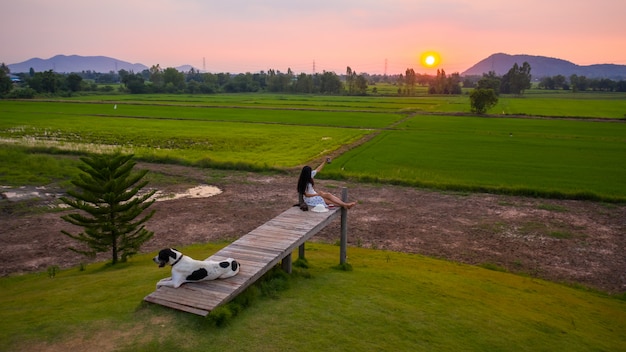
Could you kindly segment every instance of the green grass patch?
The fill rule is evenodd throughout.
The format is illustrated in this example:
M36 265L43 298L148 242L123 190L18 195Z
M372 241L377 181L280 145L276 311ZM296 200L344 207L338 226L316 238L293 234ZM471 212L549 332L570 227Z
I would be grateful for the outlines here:
M365 128L379 128L384 127L402 118L402 114L377 111L375 107L370 109L358 110L358 106L352 106L353 110L305 109L294 107L277 108L271 105L257 106L218 106L176 103L161 100L157 102L148 101L125 103L104 103L100 102L82 103L43 101L22 102L16 101L0 102L0 107L7 118L19 116L29 116L31 120L37 120L38 116L47 119L52 118L57 115L65 117L76 116L83 118L87 116L95 116L112 119L129 118L172 120L176 121L183 120L250 123L325 126Z
M66 186L70 185L69 180L79 173L77 167L78 163L76 159L57 156L52 158L49 154L44 154L21 147L2 146L0 149L0 178L0 186L16 186L33 185L37 186L46 185L54 182Z
M153 253L133 257L128 263L111 266L91 264L82 272L77 268L59 271L52 279L43 273L0 278L0 298L3 308L0 314L0 340L6 350L80 349L87 345L99 350L133 351L153 349L158 346L170 346L179 351L198 351L210 346L212 350L260 351L293 350L325 350L344 351L367 350L436 350L441 351L478 350L554 351L624 350L626 346L626 302L606 295L497 271L406 254L349 247L351 271L336 270L338 247L314 243L307 246L308 276L297 275L283 279L271 289L272 295L250 303L245 308L220 312L208 319L141 302L143 297L153 291L156 282L169 274L166 269L158 269L151 260ZM184 248L184 252L193 257L206 257L222 245L208 244ZM215 318L223 320L223 324L216 324Z
M307 160L316 158L357 140L371 131L354 128L339 128L316 126L297 126L265 123L259 124L198 120L171 120L156 118L116 118L88 115L25 113L19 117L0 116L0 138L7 138L16 143L30 147L53 148L72 151L95 152L109 152L120 151L134 154L139 158L146 160L181 163L204 166L222 166L226 168L241 168L236 165L250 165L260 168L282 168L296 166Z
M401 130L384 131L370 142L343 155L325 170L327 177L351 177L362 180L387 182L454 190L498 192L518 195L562 198L597 199L617 201L626 201L626 168L622 167L626 152L626 125L619 123L603 123L580 121L511 119L507 118L482 118L417 115L398 126Z
M538 209L551 211L560 212L567 212L568 210L566 207L558 205L552 204L542 203L537 206Z
M626 96L622 93L599 93L585 92L581 93L559 92L562 94L550 94L549 92L532 90L523 97L518 97L504 96L500 98L498 104L488 113L515 115L544 116L599 118L624 119L626 112Z

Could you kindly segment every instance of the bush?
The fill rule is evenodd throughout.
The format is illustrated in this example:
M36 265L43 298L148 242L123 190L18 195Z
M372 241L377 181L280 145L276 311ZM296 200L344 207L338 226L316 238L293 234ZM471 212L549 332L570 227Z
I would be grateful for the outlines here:
M35 89L29 88L21 88L17 89L14 89L6 95L6 98L13 99L31 99L35 97L36 93Z

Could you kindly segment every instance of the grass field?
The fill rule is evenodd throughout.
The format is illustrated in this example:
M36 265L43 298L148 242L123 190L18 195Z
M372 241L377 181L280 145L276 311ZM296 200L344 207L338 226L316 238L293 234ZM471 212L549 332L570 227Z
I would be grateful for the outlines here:
M0 300L3 308L0 312L0 339L2 350L40 350L56 348L82 350L146 351L161 347L184 351L210 350L223 351L278 351L289 350L312 351L432 350L441 351L556 351L616 351L626 349L626 301L531 278L407 254L357 248L348 248L352 272L333 269L338 262L338 247L313 243L308 246L309 267L277 287L290 287L285 291L271 291L267 297L254 302L223 327L216 327L211 320L157 306L141 304L143 297L151 292L159 279L168 275L167 270L157 268L150 258L155 253L133 257L129 263L111 267L94 263L81 272L77 268L59 272L52 279L45 273L0 278ZM184 248L184 252L194 257L207 257L222 245L207 244Z
M223 110L169 107L170 115L158 115L153 111L160 111L160 107L148 106L134 106L135 116L98 115L93 112L103 105L88 104L84 106L80 104L44 103L23 113L18 110L7 110L0 119L0 137L11 138L29 146L50 147L65 149L83 149L87 151L106 151L117 148L134 153L141 158L149 160L176 160L189 163L239 163L268 168L291 167L353 142L367 133L369 129L324 127L324 123L302 127L295 124L310 124L316 117L302 118L297 111L288 114L293 124L279 123L280 114L266 110L237 109ZM250 119L261 119L261 123L231 122L234 118L220 113L231 110L235 116L246 111ZM399 118L393 114L373 114L377 118L385 119L387 123ZM341 120L331 113L319 118ZM197 113L218 114L203 117ZM112 106L106 106L113 113Z
M587 121L464 117L430 115L426 116L414 116L397 126L397 130L386 131L370 142L343 155L325 169L329 177L352 177L404 183L443 189L490 191L551 197L584 198L595 194L605 199L626 197L626 170L623 161L626 156L626 124L600 123Z
M499 103L489 112L496 114L509 114L514 115L519 114L523 115L573 117L596 118L626 118L626 96L622 93L606 93L608 94L587 92L581 93L543 93L536 93L521 97L504 97L500 98Z
M294 167L326 155L369 134L377 134L371 141L343 154L325 169L324 177L347 177L446 189L626 201L626 125L622 122L594 122L585 120L489 118L451 115L469 110L467 97L323 97L252 94L203 96L124 96L80 97L71 102L28 102L0 101L0 185L65 183L74 175L76 160L58 153L77 153L122 149L144 159L216 167L251 166L262 170ZM132 257L130 262L111 267L101 264L61 271L51 278L45 273L0 277L0 351L29 350L147 351L156 349L238 351L326 350L343 351L375 350L498 351L626 351L626 300L526 277L413 255L349 247L350 272L336 270L339 248L315 243L306 246L310 269L298 272L282 284L286 291L266 291L267 297L247 307L221 327L213 321L141 302L158 280L169 275L150 260L154 253ZM532 94L522 98L504 97L499 104L510 114L622 118L626 98L586 95L572 99L564 94ZM204 244L183 249L191 257L207 257L225 244Z
M91 96L88 103L81 97L71 101L0 101L0 140L43 150L57 149L94 152L121 151L131 153L144 160L226 168L273 169L293 168L329 154L372 133L380 134L370 142L341 156L323 177L351 178L464 191L480 191L550 197L626 202L626 169L621 166L626 155L626 125L622 122L600 122L581 119L523 119L502 117L446 116L442 112L463 112L467 107L467 97L329 97L298 95L243 94L199 96L159 95L133 96L129 95ZM548 93L535 93L520 98L502 97L500 102L511 113L527 115L600 117L610 120L621 116L619 111L626 111L626 98L615 95ZM13 177L21 169L18 160L9 174L0 174L0 183L15 184Z
M134 104L190 105L220 107L247 107L256 108L261 107L318 110L350 110L385 112L409 111L437 113L470 113L469 95L465 94L456 96L436 96L425 94L425 89L420 89L420 95L412 97L384 96L366 96L362 97L260 94L258 93L242 94L194 95L107 95L89 96L70 98L74 101L86 101L113 104L117 103ZM529 90L521 97L504 95L499 98L499 103L489 111L490 114L593 118L622 119L626 117L626 96L622 93L603 93L591 92L573 93L566 91Z

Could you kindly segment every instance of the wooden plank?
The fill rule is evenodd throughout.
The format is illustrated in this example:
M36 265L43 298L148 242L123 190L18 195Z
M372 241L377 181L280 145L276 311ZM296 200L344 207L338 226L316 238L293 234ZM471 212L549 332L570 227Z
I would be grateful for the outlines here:
M188 283L176 289L169 287L161 287L143 299L149 302L159 304L172 308L204 316L216 307L229 301L248 287L309 239L330 223L340 213L336 208L326 213L302 212L298 207L292 207L214 254L207 259L219 261L229 258L234 258L239 261L241 265L239 274L228 279Z
M152 294L144 299L148 302L153 303L165 306L171 308L187 312L198 315L205 316L209 315L209 311L200 309L186 305L181 304L171 301L167 300L162 300L158 298L153 297L152 298Z

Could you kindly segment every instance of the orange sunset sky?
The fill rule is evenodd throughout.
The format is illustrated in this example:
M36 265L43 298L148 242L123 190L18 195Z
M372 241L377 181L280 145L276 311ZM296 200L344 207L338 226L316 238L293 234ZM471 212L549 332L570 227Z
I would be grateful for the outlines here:
M163 68L187 64L212 72L256 72L274 69L284 72L290 67L295 74L328 71L344 73L349 65L355 72L398 74L412 67L417 73L432 73L442 67L447 73L462 72L493 53L540 55L559 58L581 65L605 63L626 64L626 27L623 23L626 12L626 0L533 0L519 1L497 0L440 0L434 1L406 0L317 0L313 1L283 0L252 1L236 0L219 1L207 0L11 0L3 3L0 36L0 61L10 65L36 57L46 59L58 54L108 57L149 66L159 64ZM420 65L420 56L429 50L438 53L441 61L435 69Z

